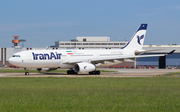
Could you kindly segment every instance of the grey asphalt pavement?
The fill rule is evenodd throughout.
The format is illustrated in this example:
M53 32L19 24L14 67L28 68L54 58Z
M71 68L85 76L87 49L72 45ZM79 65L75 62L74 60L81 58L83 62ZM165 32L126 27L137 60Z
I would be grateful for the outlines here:
M180 69L113 69L105 68L101 69L103 68L97 68L100 70L116 71L117 72L112 72L110 73L106 72L102 72L101 75L94 75L84 74L72 75L68 75L65 73L30 73L30 75L29 76L25 76L24 73L0 73L0 77L154 77L154 76L166 74L170 72L179 72L180 70Z

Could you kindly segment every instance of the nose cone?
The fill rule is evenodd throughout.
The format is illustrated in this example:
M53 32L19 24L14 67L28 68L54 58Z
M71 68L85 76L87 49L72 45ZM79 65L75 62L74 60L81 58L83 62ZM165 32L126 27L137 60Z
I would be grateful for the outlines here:
M10 64L17 66L21 66L20 65L22 61L22 60L15 57L10 57L12 58L8 58L10 59L8 60Z
M14 60L11 56L11 59L10 57L8 61L9 63L14 65L15 59Z
M24 63L22 59L18 57L10 57L12 58L8 58L10 59L8 60L10 64L20 67L26 67L26 63Z

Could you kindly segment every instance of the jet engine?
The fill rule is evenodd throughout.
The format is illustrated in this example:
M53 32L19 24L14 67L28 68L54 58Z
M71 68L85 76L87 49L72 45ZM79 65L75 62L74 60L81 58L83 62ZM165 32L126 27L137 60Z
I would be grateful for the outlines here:
M57 68L37 68L37 71L42 72L46 72L50 71L57 70Z
M77 73L87 73L93 71L97 70L96 69L96 66L90 63L78 63L74 65L74 71Z

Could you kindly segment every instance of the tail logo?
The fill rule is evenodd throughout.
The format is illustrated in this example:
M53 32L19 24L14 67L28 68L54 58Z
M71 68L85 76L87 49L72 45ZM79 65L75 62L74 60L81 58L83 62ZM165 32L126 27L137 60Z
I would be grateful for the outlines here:
M142 45L140 41L144 38L144 35L140 35L142 36L137 36L137 42L141 45Z
M86 67L88 66L84 66L84 69L88 68Z

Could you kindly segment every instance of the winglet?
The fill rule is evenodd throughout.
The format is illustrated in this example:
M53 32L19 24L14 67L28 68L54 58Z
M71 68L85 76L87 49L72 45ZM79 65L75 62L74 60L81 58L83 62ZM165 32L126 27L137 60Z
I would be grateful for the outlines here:
M175 51L175 50L172 51L166 54L167 55L173 54Z

